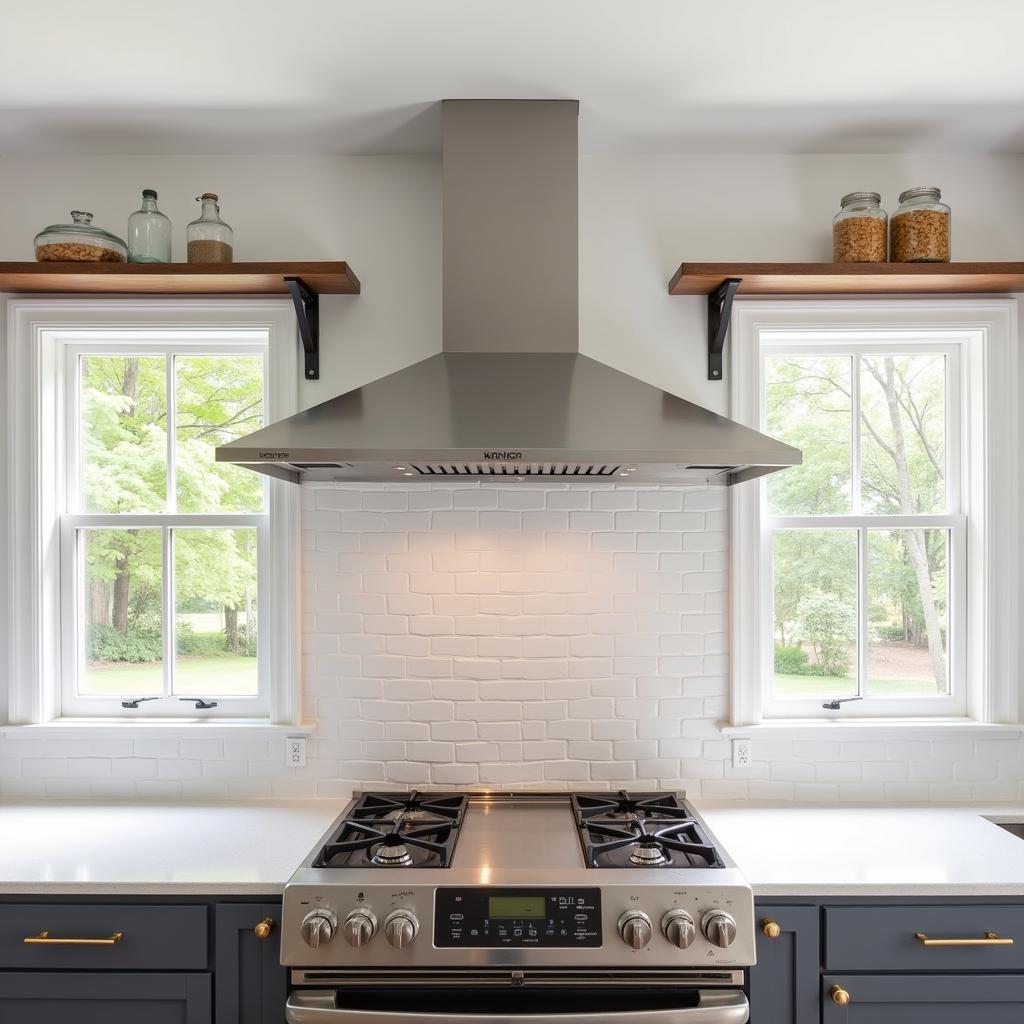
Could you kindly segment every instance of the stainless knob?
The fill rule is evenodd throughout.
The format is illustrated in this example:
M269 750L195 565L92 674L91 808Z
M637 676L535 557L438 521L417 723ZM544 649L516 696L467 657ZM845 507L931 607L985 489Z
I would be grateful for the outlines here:
M735 920L726 912L718 910L713 910L708 912L703 916L701 924L703 933L709 942L716 946L723 948L729 947L736 938L737 928Z
M407 946L413 941L418 933L419 927L417 918L411 911L403 910L396 910L387 917L384 924L384 932L388 942L397 949Z
M627 911L620 916L618 923L618 928L620 936L624 942L635 950L640 950L650 942L652 935L652 926L649 917L641 911Z
M319 908L308 913L303 919L300 929L303 940L314 949L318 949L322 943L330 942L334 938L338 925L338 918L330 908Z
M376 916L367 908L362 908L351 911L347 916L343 928L343 933L346 940L352 947L359 947L370 941L376 933L377 927Z
M696 936L696 928L693 918L690 913L682 909L675 909L666 913L662 920L662 930L667 940L681 949L687 949L693 942Z

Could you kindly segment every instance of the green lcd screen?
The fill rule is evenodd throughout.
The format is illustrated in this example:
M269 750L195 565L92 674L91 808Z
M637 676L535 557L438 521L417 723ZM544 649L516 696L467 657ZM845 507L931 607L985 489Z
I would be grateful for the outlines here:
M497 896L489 898L489 907L488 916L492 919L540 919L546 916L544 896Z

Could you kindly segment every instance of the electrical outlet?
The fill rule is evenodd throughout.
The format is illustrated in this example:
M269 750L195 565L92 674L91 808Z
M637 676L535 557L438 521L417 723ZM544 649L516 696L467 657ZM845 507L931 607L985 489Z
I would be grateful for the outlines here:
M291 767L304 767L306 764L306 741L305 737L286 737L286 764Z
M750 768L752 761L751 740L748 738L734 738L732 741L732 759L733 767L737 769Z

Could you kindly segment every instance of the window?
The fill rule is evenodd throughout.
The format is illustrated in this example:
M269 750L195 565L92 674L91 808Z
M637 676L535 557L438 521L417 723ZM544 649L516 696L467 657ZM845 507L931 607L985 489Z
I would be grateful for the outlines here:
M919 303L744 304L735 325L734 392L742 419L803 451L803 464L766 477L735 494L734 623L744 634L734 637L734 721L741 725L765 719L997 717L995 665L983 642L996 615L989 586L999 574L992 545L991 457L992 443L1016 446L1016 438L995 441L987 426L999 396L990 374L1010 355L1008 338L998 336L1008 316L982 327L968 304L932 303L924 316Z
M214 459L214 448L294 409L295 367L294 327L283 304L187 304L185 309L126 303L113 318L108 307L70 309L58 303L16 303L21 330L13 330L15 374L33 394L15 403L14 416L34 423L35 452L15 451L15 473L38 492L37 516L17 504L23 534L38 545L38 563L29 546L22 561L22 580L33 584L41 597L38 612L27 624L40 643L25 643L22 657L35 676L32 686L14 686L12 721L45 721L57 718L221 718L289 722L295 712L293 547L285 531L294 527L295 488Z

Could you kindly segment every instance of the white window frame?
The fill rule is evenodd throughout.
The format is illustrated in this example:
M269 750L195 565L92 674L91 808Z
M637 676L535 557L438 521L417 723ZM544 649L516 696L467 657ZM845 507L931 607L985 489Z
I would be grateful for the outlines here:
M265 414L268 422L289 415L298 408L299 366L294 315L290 302L249 298L237 300L12 300L8 303L7 372L9 572L8 722L19 725L149 722L294 725L300 721L299 616L299 488L274 479L267 482L265 512L253 514L103 516L67 512L68 453L77 441L77 357L88 351L265 352ZM73 535L76 528L131 518L136 525L172 527L187 519L194 525L252 525L264 531L264 557L259 565L261 595L269 596L259 622L260 698L218 698L218 708L199 711L190 704L169 700L147 702L136 710L122 710L119 699L74 697L72 686L75 664Z
M1019 714L1018 631L1014 610L1018 607L1020 542L1014 514L1020 489L1019 462L1017 322L1015 300L913 299L737 301L732 317L731 366L733 416L746 424L762 430L764 357L775 352L822 352L830 341L841 351L897 352L915 344L947 354L947 379L960 381L947 395L947 466L959 469L947 474L948 506L954 513L932 516L892 516L770 517L765 514L765 480L732 488L732 641L731 722L733 726L819 722L1016 723ZM952 697L876 698L842 704L838 712L821 708L825 700L772 700L770 690L773 660L770 525L810 528L823 520L835 527L933 526L950 529L950 578L960 606L949 608Z

